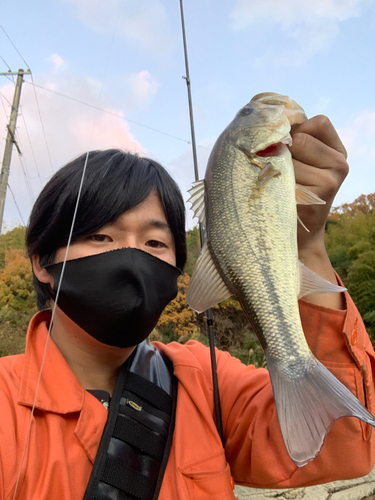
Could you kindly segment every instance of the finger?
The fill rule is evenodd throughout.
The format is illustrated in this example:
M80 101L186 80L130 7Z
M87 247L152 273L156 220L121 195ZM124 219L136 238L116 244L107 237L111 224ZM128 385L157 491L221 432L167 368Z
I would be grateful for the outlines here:
M318 115L298 125L293 125L291 129L292 138L295 133L304 133L316 138L317 139L333 149L344 155L345 159L347 158L347 152L336 130L328 117L322 115Z
M298 132L293 137L293 144L290 148L290 150L294 159L322 169L334 169L341 173L342 176L346 176L349 168L344 155L313 136Z
M299 160L294 160L295 174L296 183L303 185L320 197L326 201L333 199L344 179L337 171L317 168L298 161Z

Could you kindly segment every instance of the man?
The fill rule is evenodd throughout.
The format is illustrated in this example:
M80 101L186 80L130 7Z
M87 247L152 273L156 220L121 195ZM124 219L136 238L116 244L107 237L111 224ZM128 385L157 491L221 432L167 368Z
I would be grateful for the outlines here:
M268 371L244 365L226 353L217 352L217 360L225 443L224 451L215 426L209 352L200 342L149 346L143 342L166 305L176 293L176 280L186 260L183 200L175 183L158 163L114 150L83 155L56 173L41 193L32 211L27 236L28 251L33 265L39 308L43 309L51 302L53 317L48 309L37 314L30 323L25 354L2 359L0 366L0 394L1 420L0 461L1 475L0 498L76 500L84 499L233 499L233 482L260 487L300 486L365 475L374 465L374 446L370 428L356 419L344 418L335 423L318 457L305 467L297 468L288 455L280 433ZM324 247L324 226L333 198L347 173L346 152L335 130L326 117L314 117L293 130L293 155L297 182L312 190L328 204L303 207L299 215L312 232L299 234L299 250L301 261L326 279L337 282ZM374 385L371 368L375 356L358 313L347 293L310 297L299 305L306 338L315 355L370 409L374 413ZM76 214L76 201L85 164L86 171Z

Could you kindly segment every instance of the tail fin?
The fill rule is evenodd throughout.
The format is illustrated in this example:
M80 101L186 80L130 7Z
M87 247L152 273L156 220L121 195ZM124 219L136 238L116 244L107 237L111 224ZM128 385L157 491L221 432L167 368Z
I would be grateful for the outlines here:
M279 422L286 447L291 458L297 466L302 467L315 458L319 452L325 439L336 420L345 416L355 417L375 427L375 418L360 402L332 373L312 356L293 379L281 373L273 359L266 352L267 364L270 373Z

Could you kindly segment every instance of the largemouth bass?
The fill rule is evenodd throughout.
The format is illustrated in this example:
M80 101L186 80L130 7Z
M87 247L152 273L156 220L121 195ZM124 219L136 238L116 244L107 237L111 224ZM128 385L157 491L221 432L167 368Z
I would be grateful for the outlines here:
M299 262L297 244L297 215L296 204L326 203L301 185L296 185L292 160L288 146L291 142L290 130L293 123L301 123L307 118L302 108L286 96L265 92L256 96L238 112L234 119L218 138L209 159L204 181L198 181L190 192L192 208L204 227L206 242L194 268L187 294L188 305L200 313L232 295L237 297L265 352L281 430L285 444L290 456L297 466L304 466L318 455L325 438L337 418L353 415L375 427L375 419L350 391L340 382L314 357L307 344L302 328L297 299L310 293L339 292L345 289L323 279Z

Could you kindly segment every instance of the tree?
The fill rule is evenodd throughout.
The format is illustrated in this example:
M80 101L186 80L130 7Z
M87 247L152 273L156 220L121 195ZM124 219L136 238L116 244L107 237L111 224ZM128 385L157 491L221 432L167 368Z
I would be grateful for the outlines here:
M0 235L0 269L5 267L5 255L7 250L18 249L25 249L25 238L26 228L22 226L18 226L5 233Z
M375 344L375 209L375 192L367 195L361 195L350 204L346 203L334 208L326 227L326 247L333 266L343 280L349 291L361 314L370 335L371 340Z
M374 210L375 206L375 193L371 193L367 195L362 194L351 203L344 203L337 207L333 207L332 212L333 214L337 213L342 214L350 214L352 215L356 213L360 212L366 215Z
M350 267L360 254L375 247L375 211L373 210L375 201L375 193L367 195L362 195L350 204L343 204L339 207L335 207L327 222L326 229L326 247L333 266L344 281L347 277Z
M26 256L24 250L18 249L15 249L6 251L5 258L5 267L0 273L0 356L19 353L24 351L25 339L28 323L32 315L36 312L35 297L32 282L32 271L30 261Z
M201 249L199 229L196 225L192 230L190 230L186 233L187 253L187 260L184 271L190 276L192 275L193 268L196 261L199 255Z
M176 340L183 343L192 338L199 338L200 332L196 325L196 314L188 305L186 301L186 293L190 278L188 274L185 273L178 278L178 293L175 299L167 305L161 316L156 328L159 333L161 333L164 341Z
M16 249L6 251L5 258L5 266L0 275L0 308L10 309L14 311L28 311L35 308L35 295L32 282L33 278L31 265L29 260L26 256L24 250Z
M347 282L348 289L362 316L365 322L373 342L375 341L375 249L366 251L360 254L350 268L348 275Z

